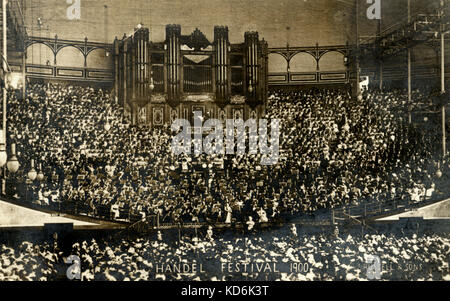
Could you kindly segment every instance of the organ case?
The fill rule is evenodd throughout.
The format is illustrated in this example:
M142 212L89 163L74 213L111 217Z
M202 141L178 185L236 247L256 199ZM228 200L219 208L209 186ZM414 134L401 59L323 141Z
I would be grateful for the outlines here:
M242 111L244 119L259 117L265 114L268 90L267 79L268 48L265 40L260 40L257 32L246 32L242 44L231 44L229 40L229 31L227 26L214 26L214 38L211 43L200 30L196 29L189 35L182 35L180 25L166 25L166 39L160 43L151 41L148 28L137 28L133 35L115 40L115 65L116 94L126 110L130 113L133 124L145 123L155 126L172 123L174 117L192 120L194 110L201 110L206 118L234 118L234 112ZM146 118L141 118L139 114L147 114Z

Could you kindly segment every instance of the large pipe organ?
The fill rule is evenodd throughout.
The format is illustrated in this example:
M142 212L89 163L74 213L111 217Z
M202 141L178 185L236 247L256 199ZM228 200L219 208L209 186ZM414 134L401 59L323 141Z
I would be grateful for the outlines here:
M198 28L191 35L182 35L180 25L166 25L166 38L164 42L151 42L148 28L137 28L132 36L125 37L121 40L116 39L114 44L115 54L115 90L118 98L131 118L133 124L138 125L148 124L154 126L169 124L178 117L192 121L194 111L201 111L205 119L256 119L265 114L268 89L268 46L264 39L260 40L257 32L245 32L244 43L232 45L229 40L228 27L218 26L214 27L214 38L211 43Z

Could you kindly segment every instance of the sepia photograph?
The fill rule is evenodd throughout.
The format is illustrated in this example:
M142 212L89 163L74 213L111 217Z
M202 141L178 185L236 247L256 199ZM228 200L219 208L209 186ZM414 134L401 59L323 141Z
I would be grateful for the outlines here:
M166 293L175 297L274 296L274 283L333 282L450 281L450 162L449 158L450 104L450 0L14 0L0 0L1 67L0 182L0 287L7 282L79 282L142 281L175 284Z

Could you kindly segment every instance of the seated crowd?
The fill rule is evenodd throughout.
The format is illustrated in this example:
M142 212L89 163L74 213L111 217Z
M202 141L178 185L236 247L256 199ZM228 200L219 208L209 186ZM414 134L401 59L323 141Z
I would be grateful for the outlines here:
M420 231L410 231L403 233L392 231L375 234L362 234L360 229L353 230L349 233L333 235L322 233L297 233L297 228L286 226L280 229L268 232L262 231L252 235L221 235L217 239L214 234L197 236L186 234L182 235L181 240L167 238L159 232L154 239L150 238L91 240L74 243L69 254L79 256L81 263L81 269L72 270L74 277L79 271L82 281L97 280L119 281L172 280L194 281L201 280L218 281L233 280L303 281L346 280L370 280L379 275L368 275L367 255L377 255L380 259L380 267L379 276L381 280L450 280L449 269L450 238L448 233L426 234ZM24 242L15 248L0 244L0 280L65 280L68 264L64 264L64 257L55 244L36 244ZM183 272L176 271L174 266L181 265L189 267ZM249 267L246 273L242 268L245 262ZM236 270L236 263L240 263L240 271ZM196 271L192 271L195 263Z
M259 155L234 156L222 155L173 155L170 146L172 134L169 127L132 126L124 110L107 91L86 87L55 84L29 84L24 101L11 90L8 105L8 140L16 143L21 166L18 173L10 176L14 179L11 194L35 204L52 207L65 212L94 216L113 220L136 221L157 215L160 222L226 222L246 222L250 216L258 222L265 222L299 213L314 213L321 209L398 199L419 202L427 198L449 194L448 187L449 165L447 160L438 168L439 159L435 157L437 131L426 132L408 124L405 109L405 97L399 92L367 92L361 100L353 99L346 90L318 89L288 92L277 91L270 94L266 118L281 120L280 157L277 165L261 167ZM36 160L38 169L44 173L46 179L29 183L24 182L32 159ZM427 97L424 93L415 92L418 102ZM443 177L435 176L439 168Z

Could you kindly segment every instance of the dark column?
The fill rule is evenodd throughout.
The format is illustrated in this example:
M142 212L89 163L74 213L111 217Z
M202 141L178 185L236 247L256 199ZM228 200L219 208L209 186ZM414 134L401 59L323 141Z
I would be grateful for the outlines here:
M119 71L120 73L119 58L120 58L119 53L119 43L117 37L116 37L114 41L113 48L113 53L110 54L113 55L114 55L114 68L115 72L114 75L115 81L114 85L115 93L115 100L117 104L118 102L119 93L120 85L119 87L120 80L120 76Z
M181 66L180 39L181 33L181 29L180 25L166 25L166 49L167 63L166 67L167 71L168 93L170 102L178 102L180 95L180 88L181 80L180 82Z
M259 72L260 66L259 57L258 53L261 51L258 38L258 32L246 32L245 35L246 66L246 75L247 80L246 84L247 90L247 97L249 102L254 102L258 100L258 88L260 84Z
M229 69L230 62L229 61L229 46L228 27L216 26L214 29L214 49L215 63L214 68L215 82L214 82L217 100L222 101L226 101L231 91L229 75L230 70Z

